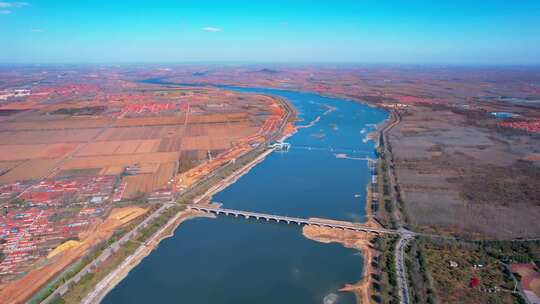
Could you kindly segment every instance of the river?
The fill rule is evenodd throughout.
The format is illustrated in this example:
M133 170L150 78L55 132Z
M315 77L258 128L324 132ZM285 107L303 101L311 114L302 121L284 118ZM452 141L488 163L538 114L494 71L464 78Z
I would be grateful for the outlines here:
M199 218L188 221L179 226L173 237L166 239L103 299L103 303L191 303L195 304L218 303L326 303L355 303L355 297L350 293L336 291L346 284L359 281L362 276L362 257L358 252L335 243L325 244L304 238L299 226L223 217L214 219ZM302 217L315 217L362 222L365 217L365 187L371 177L365 157L374 157L374 143L366 139L367 133L375 129L375 124L387 119L387 112L343 99L326 97L315 94L272 89L224 87L233 90L278 96L289 100L298 111L300 121L297 125L311 127L301 128L288 140L292 145L290 152L274 152L235 183L214 196L214 200L228 208Z

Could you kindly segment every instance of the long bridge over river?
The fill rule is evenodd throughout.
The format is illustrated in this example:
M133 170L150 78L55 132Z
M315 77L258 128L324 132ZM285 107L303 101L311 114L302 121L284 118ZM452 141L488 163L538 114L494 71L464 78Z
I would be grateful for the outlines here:
M400 234L400 231L381 228L369 227L364 225L346 222L337 222L329 220L319 219L308 219L276 215L254 212L243 211L210 206L189 205L188 209L209 213L217 215L222 215L238 217L240 216L246 219L253 218L257 220L273 221L277 223L296 224L300 226L307 225L312 225L322 227L326 227L347 230L379 234Z

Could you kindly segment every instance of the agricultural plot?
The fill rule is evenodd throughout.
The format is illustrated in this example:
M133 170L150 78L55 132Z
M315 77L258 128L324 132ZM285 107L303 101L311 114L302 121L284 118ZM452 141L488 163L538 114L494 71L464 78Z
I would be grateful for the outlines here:
M160 140L157 152L167 152L180 151L181 147L182 139L179 137L165 137Z
M68 143L86 142L98 135L99 129L70 129L68 130L50 130L28 131L10 131L0 132L0 145L38 144Z
M57 158L53 159L36 159L27 161L13 168L4 174L0 176L0 183L7 183L19 181L28 180L40 179L45 177L61 162L62 158Z
M124 199L134 198L144 193L147 193L161 188L167 186L170 180L174 173L175 163L171 162L167 163L157 164L156 170L153 172L147 172L140 174L125 177L124 180L127 184L127 186L124 192Z
M110 128L103 132L97 139L97 141L115 141L138 140L147 140L160 138L172 135L173 134L177 134L178 130L178 126L139 126L137 127L126 127Z
M50 130L73 129L82 129L99 128L103 127L112 122L112 119L108 118L73 118L69 119L61 119L51 120L53 119L34 121L27 121L5 122L0 125L0 131L20 131L43 130Z
M212 150L227 149L231 147L231 140L226 138L222 138L210 136L193 136L191 137L185 137L182 142L182 150Z
M74 157L61 166L62 170L71 169L100 168L115 166L127 166L146 163L161 163L174 162L178 160L179 152L155 152L157 153L131 154L129 156L121 155L101 156L83 157Z
M159 142L158 140L129 140L125 141L115 141L93 142L87 145L77 153L77 156L87 156L110 155L128 154L143 153L150 153L155 151Z
M114 126L117 127L145 126L170 125L183 125L186 119L185 115L180 115L178 116L174 116L152 117L128 118L119 119L115 121Z
M47 158L57 158L62 157L76 148L78 144L68 143L60 143L56 144L48 144L26 145L0 145L0 161L10 161Z

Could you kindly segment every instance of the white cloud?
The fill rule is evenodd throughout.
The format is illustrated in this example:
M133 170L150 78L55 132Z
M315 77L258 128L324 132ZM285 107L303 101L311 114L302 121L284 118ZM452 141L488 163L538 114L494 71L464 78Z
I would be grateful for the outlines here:
M25 2L10 2L0 1L0 8L20 8L22 7L29 6L29 3Z
M31 30L32 32L37 33L42 33L45 31L43 29L35 28Z
M11 14L12 12L13 11L7 10L0 10L0 14Z
M219 32L223 30L221 28L211 27L204 27L203 30L207 32Z

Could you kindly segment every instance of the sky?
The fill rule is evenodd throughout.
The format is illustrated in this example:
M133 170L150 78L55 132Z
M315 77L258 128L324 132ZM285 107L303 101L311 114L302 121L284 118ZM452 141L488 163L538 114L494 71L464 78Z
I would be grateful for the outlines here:
M442 1L399 0L307 1L300 0L278 1L253 0L249 1L180 1L138 0L124 1L30 0L23 2L0 0L0 63L172 63L195 62L263 62L356 63L534 65L540 64L540 0L496 0Z

